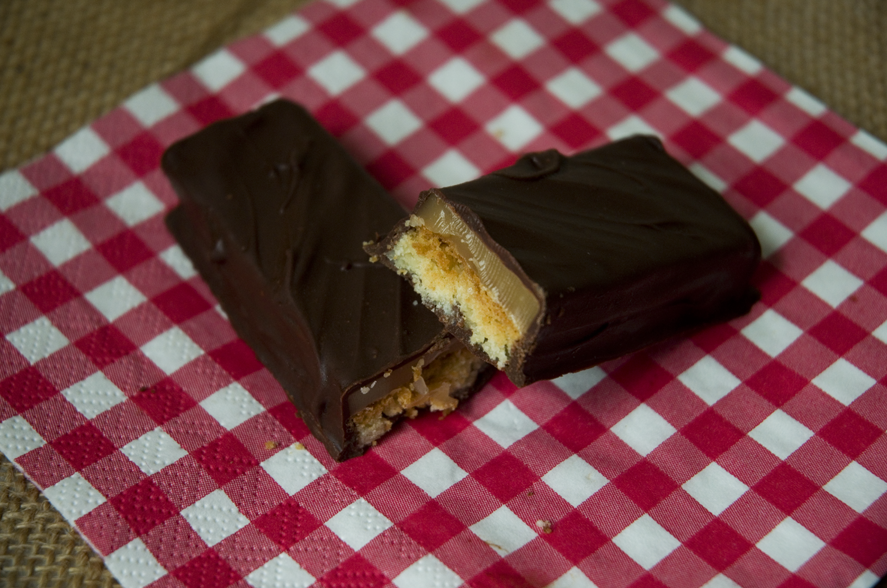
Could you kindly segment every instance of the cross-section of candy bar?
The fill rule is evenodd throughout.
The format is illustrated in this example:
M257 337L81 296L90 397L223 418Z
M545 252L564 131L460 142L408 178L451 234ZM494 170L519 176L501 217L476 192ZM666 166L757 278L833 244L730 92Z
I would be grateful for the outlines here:
M656 137L636 136L566 158L555 150L526 155L512 166L463 184L424 192L410 218L401 221L385 239L367 245L367 251L407 279L445 326L479 356L501 369L519 386L586 368L679 334L746 313L758 296L749 281L760 260L760 246L751 228L720 196L669 155Z

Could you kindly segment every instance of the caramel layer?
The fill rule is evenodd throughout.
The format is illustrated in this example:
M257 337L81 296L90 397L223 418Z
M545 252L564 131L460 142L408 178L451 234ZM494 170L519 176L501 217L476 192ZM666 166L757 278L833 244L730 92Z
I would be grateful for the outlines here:
M483 363L462 346L458 345L454 351L444 353L425 367L418 365L412 367L412 381L393 390L384 397L374 402L353 416L349 425L357 432L359 447L365 447L371 445L390 430L395 421L404 416L414 418L420 410L427 409L433 412L439 411L447 415L458 406L458 398L453 396L462 393L474 383L479 370L483 367Z
M507 364L513 347L527 332L540 311L538 299L464 221L437 197L432 194L416 209L408 222L411 229L405 232L387 255L399 272L410 275L416 290L427 304L437 309L451 321L459 321L471 334L470 343L480 348L501 369Z

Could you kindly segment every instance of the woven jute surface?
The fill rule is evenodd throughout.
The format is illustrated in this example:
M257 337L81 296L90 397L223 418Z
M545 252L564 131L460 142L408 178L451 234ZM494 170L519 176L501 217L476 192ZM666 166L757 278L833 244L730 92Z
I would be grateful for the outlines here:
M147 84L189 66L214 49L238 37L257 32L298 7L303 0L63 0L0 0L0 170L14 167L42 153ZM769 67L821 99L829 107L882 140L887 140L887 2L880 0L678 0L712 31L757 56ZM7 460L0 455L0 586L118 586L99 559L36 489Z

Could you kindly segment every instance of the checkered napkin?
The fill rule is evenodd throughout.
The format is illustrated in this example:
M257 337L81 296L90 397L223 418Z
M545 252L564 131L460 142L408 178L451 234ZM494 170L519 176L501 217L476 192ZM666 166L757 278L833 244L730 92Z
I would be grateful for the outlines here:
M362 586L752 587L870 587L887 566L887 148L761 66L754 58L708 34L686 13L659 0L553 0L547 4L517 0L340 0L314 3L263 33L220 50L186 72L148 87L38 160L0 176L0 447L97 550L124 587ZM365 456L337 465L308 433L281 389L236 335L162 223L176 199L157 165L162 150L177 139L280 94L306 105L390 191L408 205L424 187L456 183L511 163L519 152L556 147L568 153L636 132L656 132L674 155L722 193L758 231L766 257L755 279L763 298L747 317L560 379L516 390L502 375L445 420L429 414L401 425Z

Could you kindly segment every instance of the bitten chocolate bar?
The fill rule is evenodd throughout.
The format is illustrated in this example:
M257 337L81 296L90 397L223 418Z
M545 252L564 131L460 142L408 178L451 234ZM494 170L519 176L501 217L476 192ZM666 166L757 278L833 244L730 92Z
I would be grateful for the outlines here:
M287 392L310 429L337 461L358 455L390 429L394 420L423 408L448 412L473 389L484 364L445 332L435 316L422 305L406 283L386 269L368 262L361 243L387 230L406 213L299 105L279 100L238 118L218 122L168 148L161 163L182 203L167 217L168 227L210 287L235 328Z
M583 369L681 333L746 313L758 294L748 283L760 260L760 246L751 228L724 200L669 155L656 137L636 136L567 158L554 150L526 155L512 166L464 184L423 192L415 211L380 242L367 245L367 251L406 278L446 326L479 356L503 370L517 386Z

